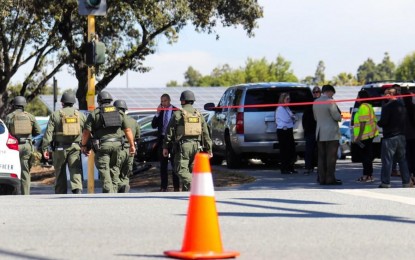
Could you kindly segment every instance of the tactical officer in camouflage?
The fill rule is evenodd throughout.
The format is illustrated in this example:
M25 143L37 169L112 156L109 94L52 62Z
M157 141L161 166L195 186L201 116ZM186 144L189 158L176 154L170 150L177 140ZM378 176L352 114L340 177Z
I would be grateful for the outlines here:
M81 149L84 154L88 156L91 153L87 146L89 139L92 138L92 146L95 153L95 165L99 172L102 183L103 193L115 193L119 190L125 190L129 187L119 187L113 184L118 182L114 178L115 169L124 140L123 136L125 135L130 146L129 149L129 155L134 157L135 151L135 145L131 129L127 125L126 117L124 112L118 110L115 106L111 105L112 97L107 91L101 91L97 97L98 107L88 115L82 135L82 144Z
M49 158L48 146L51 146L53 153L53 163L55 171L55 194L67 194L67 181L66 166L68 166L70 177L70 181L72 193L77 194L81 194L83 189L82 184L82 166L80 145L82 133L86 119L86 116L73 107L74 103L76 102L74 93L70 91L63 93L61 98L62 108L51 115L43 138L42 145L43 156L47 159Z
M167 157L169 153L168 147L173 147L174 161L174 166L182 184L182 191L189 191L191 182L191 174L193 166L194 158L197 152L206 151L212 158L212 143L205 120L201 113L192 106L195 100L194 92L186 90L181 93L180 98L182 109L174 112L167 128L163 144L163 156Z
M24 111L24 108L27 104L26 99L22 96L16 96L12 103L14 111L6 116L5 122L6 126L9 130L11 135L18 139L19 145L19 151L21 163L21 195L30 195L30 183L31 181L30 170L32 166L31 159L32 155L34 152L34 147L32 143L32 136L36 136L41 133L41 129L34 116L28 112Z
M119 154L119 157L116 169L114 173L114 178L117 179L117 174L119 177L117 181L119 189L118 190L119 193L124 193L129 191L129 177L132 173L134 158L133 156L129 156L129 144L125 143L122 149ZM140 127L136 120L130 116L126 115L127 125L131 130L134 140L140 139ZM116 100L113 104L115 107L125 113L128 108L126 102L123 100Z

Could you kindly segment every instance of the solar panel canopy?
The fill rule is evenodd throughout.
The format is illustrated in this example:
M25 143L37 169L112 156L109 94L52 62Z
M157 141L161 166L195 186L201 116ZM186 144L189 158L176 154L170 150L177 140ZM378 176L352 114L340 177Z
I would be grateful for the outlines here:
M133 110L155 110L160 103L160 98L162 94L166 93L170 95L172 104L180 108L180 94L185 90L190 90L194 92L196 99L194 107L200 110L204 110L203 108L204 104L211 102L215 103L216 106L220 99L227 88L228 87L163 87L161 88L105 88L112 96L114 100L120 99L125 100L130 111ZM350 107L353 107L354 101L341 102L344 100L348 100L355 99L361 87L348 87L335 87L336 93L333 98L339 101L338 106L342 112L349 112ZM41 95L40 98L43 101L50 111L53 111L53 95ZM60 96L58 96L56 107L57 110L61 108ZM78 108L78 103L74 105Z

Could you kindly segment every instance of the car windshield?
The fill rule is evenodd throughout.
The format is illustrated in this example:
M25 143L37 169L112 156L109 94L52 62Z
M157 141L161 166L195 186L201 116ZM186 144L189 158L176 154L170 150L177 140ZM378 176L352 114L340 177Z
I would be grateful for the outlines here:
M137 122L140 126L140 131L143 132L149 131L153 130L151 123L152 123L153 116L152 115L150 116L143 117L137 120Z

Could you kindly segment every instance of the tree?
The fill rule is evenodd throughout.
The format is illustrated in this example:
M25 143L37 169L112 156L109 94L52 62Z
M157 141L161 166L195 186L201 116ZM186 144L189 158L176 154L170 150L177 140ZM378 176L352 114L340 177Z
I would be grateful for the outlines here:
M287 61L280 55L277 58L275 63L270 63L264 58L257 60L250 58L247 59L245 67L236 69L233 69L227 64L214 68L210 74L206 76L202 76L198 73L191 67L185 72L186 81L184 85L188 84L189 75L198 75L191 78L198 78L197 82L192 86L230 86L243 83L280 81L285 82L298 82L298 79L290 68L291 62Z
M45 88L47 81L53 77L67 61L67 56L63 51L62 43L58 37L58 24L53 15L43 12L43 10L38 8L37 1L9 1L1 0L0 5L2 9L0 16L1 21L0 28L0 115L2 118L11 110L9 104L15 95L20 95L25 97L29 104ZM17 93L13 93L7 89L12 78L16 75L17 71L25 66L30 69Z
M397 80L403 81L414 80L415 78L415 52L413 53L408 55L404 57L403 61L397 67L395 75Z
M200 86L200 81L202 77L202 74L196 70L191 66L190 66L184 74L185 79L184 86Z
M305 78L301 80L301 84L302 83L310 85L315 85L315 77L311 76L306 76Z
M388 52L384 52L384 57L381 63L376 66L376 72L378 76L379 80L391 80L395 79L395 65L390 59Z
M288 82L298 82L298 79L290 68L291 64L291 62L287 61L280 55L277 56L276 62L271 64L270 67L270 72L272 76L271 80L269 81Z
M171 45L178 40L178 35L185 26L192 25L196 31L215 35L219 38L215 28L220 25L225 27L240 26L246 31L249 37L254 36L253 31L257 26L257 20L263 16L263 10L256 0L168 0L164 1L148 0L112 0L107 11L107 16L96 16L96 30L101 41L105 43L107 48L107 62L96 69L97 80L96 91L101 91L117 76L122 74L129 70L141 72L146 72L151 69L145 66L146 57L156 52L158 43L161 37L165 37ZM7 61L12 57L18 60L15 64L27 64L28 60L35 57L36 65L33 70L37 75L30 74L23 85L22 91L30 90L25 86L34 81L39 82L36 86L43 86L65 63L69 65L69 73L73 73L78 81L76 95L81 109L86 109L87 77L87 67L84 60L87 37L86 17L78 15L78 0L53 1L49 0L22 0L24 8L18 7L14 5L16 1L1 0L2 11L2 26L0 30L1 44L6 40L7 46L2 46L0 52L8 57L2 57L2 69L8 81L19 66L12 66L12 60ZM1 83L0 92L3 96L2 101L7 100L8 96L4 94L6 83ZM35 89L25 96L30 99L39 94L39 89ZM46 58L52 55L56 64L49 64ZM51 72L45 74L46 63ZM30 53L27 58L22 59L22 54ZM8 36L13 36L14 41L7 39ZM24 45L19 49L19 43Z
M42 102L38 96L37 96L30 101L27 104L24 110L36 116L44 116L50 114L50 113L46 105ZM8 88L8 93L9 91L11 97L19 96L21 92L22 86L22 84L18 84L14 85L9 85ZM51 86L47 86L47 85L41 90L40 94L44 95L53 94L53 87Z
M256 0L168 0L164 1L146 0L113 0L105 17L97 17L96 28L101 40L107 45L107 62L99 68L98 74L99 80L95 87L97 92L101 91L117 76L128 70L146 72L150 69L144 65L146 57L156 52L158 40L164 36L171 45L178 40L179 33L185 26L192 24L196 31L217 34L215 28L220 24L225 27L240 25L247 32L248 36L253 36L253 31L257 26L256 21L263 16L263 11ZM77 2L68 0L59 4L59 10L54 9L55 13L60 10L59 19L60 23L59 32L70 56L70 65L73 70L78 81L77 96L81 109L86 109L87 77L82 48L86 38L84 31L86 27L86 18L82 19L77 14ZM52 4L50 0L45 2Z
M248 58L246 62L245 69L245 82L249 83L254 82L263 82L272 81L273 76L272 73L277 73L274 71L272 71L271 64L269 64L265 58L263 58L259 60L255 60L251 58Z
M166 83L167 88L168 87L177 87L178 86L178 82L174 80L172 80Z
M325 84L325 65L323 61L319 61L319 62L316 69L314 79L314 84L322 85Z
M377 70L376 69L376 65L372 59L370 58L369 58L361 65L360 65L357 71L357 80L358 80L360 84L364 84L366 82L370 82L378 80Z
M358 81L352 73L340 72L337 76L333 77L332 82L333 85L344 86L354 86L359 85Z

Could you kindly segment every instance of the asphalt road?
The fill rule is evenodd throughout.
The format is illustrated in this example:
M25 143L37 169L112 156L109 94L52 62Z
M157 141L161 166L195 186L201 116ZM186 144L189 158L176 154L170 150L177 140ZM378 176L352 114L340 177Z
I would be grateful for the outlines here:
M224 250L239 251L241 255L236 259L413 259L415 255L415 189L402 189L399 178L393 177L392 189L378 189L379 181L364 184L354 182L361 174L361 165L339 160L336 176L345 183L341 186L320 186L315 183L316 175L306 176L300 174L285 176L273 169L252 166L242 170L257 177L257 182L236 187L216 189L215 196ZM69 195L42 194L31 196L0 196L0 259L165 259L163 252L167 250L181 250L186 221L189 193L148 193L135 190L128 194L97 194ZM375 163L375 178L379 177L380 165ZM42 191L40 187L34 187L33 191Z

